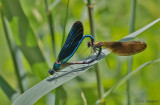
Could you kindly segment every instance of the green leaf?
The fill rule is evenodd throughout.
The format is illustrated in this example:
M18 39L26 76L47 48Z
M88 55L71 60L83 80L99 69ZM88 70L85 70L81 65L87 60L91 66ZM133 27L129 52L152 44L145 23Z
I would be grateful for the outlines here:
M95 64L97 63L103 58L110 53L105 49L102 50L103 54L100 55L99 59L94 62L90 64L78 64L69 66L56 73L55 75L52 75L46 78L36 85L25 92L20 96L17 98L13 104L14 105L31 105L35 103L36 101L49 92L59 86L75 77L81 74L86 71ZM160 19L158 19L149 24L137 31L129 35L120 41L126 41L135 37L159 21ZM97 55L95 54L88 59L91 59L95 57Z
M40 98L44 95L48 93L50 91L64 83L77 76L81 74L87 70L91 67L101 59L105 57L105 56L106 55L102 54L100 59L90 64L81 64L73 65L69 66L58 72L54 75L52 75L48 77L39 83L22 94L13 104L14 105L29 105L33 104ZM103 53L108 54L109 52L107 50L103 50ZM91 59L95 57L96 55L96 54L92 56L88 59Z
M3 91L12 102L13 100L13 95L17 92L2 78L4 77L0 76L0 87L1 87Z
M2 21L4 30L8 45L10 51L14 66L14 68L16 75L19 85L19 87L22 94L24 91L21 78L22 77L22 73L19 73L22 71L23 73L24 69L23 67L22 69L22 64L21 66L19 62L21 62L19 50L18 51L17 47L14 42L12 36L12 31L11 31L7 20L3 14L2 10L0 10L1 14Z
M106 92L103 96L103 98L107 97L108 95L120 86L129 79L136 73L141 70L143 70L141 69L149 65L150 64L155 63L160 61L160 59L158 59L156 60L150 61L146 63L143 64L136 69L134 70L124 77L116 84ZM99 103L100 103L101 100L98 100L96 103L96 105Z

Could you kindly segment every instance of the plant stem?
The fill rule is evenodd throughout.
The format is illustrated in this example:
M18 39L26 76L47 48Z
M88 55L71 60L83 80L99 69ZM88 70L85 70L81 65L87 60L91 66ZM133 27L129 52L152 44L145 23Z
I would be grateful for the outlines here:
M93 8L94 6L91 2L91 0L88 0L88 5L87 3L89 18L90 24L90 28L91 34L96 40L96 34L95 25L94 21L95 23L94 18L94 13ZM101 100L103 95L103 88L100 76L100 70L98 70L98 64L96 64L95 67L96 76L97 80L97 84L98 94L99 100ZM99 104L101 104L101 105L106 103L103 103L105 102Z
M127 105L130 105L131 98L130 97L130 84L131 86L130 81L129 79L127 82L127 90L126 88L127 94ZM133 57L131 55L128 59L128 66L127 75L132 71Z
M103 89L102 82L100 76L99 67L98 69L98 64L95 64L95 68L97 80L98 96L100 100L101 98L102 100L103 93Z
M130 29L129 27L129 33L130 33L134 32L135 24L135 16L136 4L136 0L132 0L131 3L131 9L130 20L129 25ZM128 80L127 83L127 101L128 99L127 105L131 105L131 101L130 88L130 80ZM128 58L128 67L127 74L129 74L132 70L133 61L133 57L132 56Z
M64 105L66 104L66 99L63 99L67 97L67 94L64 88L62 87L64 86L58 86L60 87L56 88L56 99L55 103L56 105L60 105L60 100L63 104ZM68 17L69 1L70 0L68 0L67 4L66 15L64 23L63 34L61 45L61 49L62 48L64 43L65 37L65 31ZM59 94L62 92L63 92L63 94Z
M54 35L55 37L54 32L54 24L53 26L54 23L52 15L50 11L49 12L48 1L47 0L43 0L45 1L46 12L48 20L50 31L51 38L52 40L52 44L53 48L54 56L56 56L56 49L55 44L55 40Z
M94 15L93 6L95 5L91 4L91 0L88 0L88 6L87 4L88 8L88 12L89 16L90 26L91 35L96 39L96 34L94 20Z
M129 27L129 33L131 33L135 31L135 14L136 10L135 12L136 8L136 0L132 0L131 3L131 11L129 24L130 29Z
M16 62L18 62L16 58L16 53L18 49L14 42L11 40L8 27L7 26L6 19L3 14L3 12L4 11L0 10L1 12L2 22L5 34L6 38L9 48L10 52L11 52L11 56L13 61L15 71L19 86L21 95L24 91L21 78L20 73L20 71L18 67L18 63Z
M64 24L63 35L61 44L61 48L62 48L64 43L65 37L65 30L67 22L68 16L69 3L69 0L68 0L67 4L66 15Z

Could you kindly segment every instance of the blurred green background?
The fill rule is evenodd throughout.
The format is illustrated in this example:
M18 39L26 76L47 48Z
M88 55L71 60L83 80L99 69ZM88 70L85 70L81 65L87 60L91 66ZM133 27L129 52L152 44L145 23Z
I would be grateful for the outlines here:
M23 86L25 91L32 87L43 79L47 77L48 69L52 67L61 48L61 43L63 35L67 6L67 0L52 0L48 1L49 6L53 5L56 1L57 3L51 12L53 21L55 39L56 53L54 54L46 12L45 4L45 0L1 0L1 6L8 21L8 26L12 34L11 39L18 47L18 52L15 53L18 55L19 67L24 69L21 71L23 82ZM101 1L95 0L94 10L96 33L96 41L117 41L129 34L129 21L131 2L130 0L105 0ZM147 100L145 99L154 100L159 100L159 103L153 103L155 105L160 105L160 69L159 62L146 67L140 72L136 73L131 79L131 99L132 105L153 105L149 103L136 103L137 99ZM83 93L89 105L93 105L98 98L97 89L97 84L93 66L90 70L62 85L65 90L58 93L62 95L61 105L64 101L68 105L83 105L84 103L82 96ZM127 67L128 57L118 56L111 53L107 56L108 64L104 58L99 64L100 74L104 88L104 92L108 90L122 78L127 74ZM158 23L147 30L136 38L135 40L140 40L147 43L147 49L141 53L133 56L133 62L132 69L134 70L142 64L146 62L160 58L160 35L159 37L160 29L160 23ZM2 21L0 21L0 75L15 91L19 91L18 83L14 68L13 62L4 31ZM139 29L160 17L159 0L137 0L135 30ZM68 17L66 27L66 32L65 36L66 38L73 23L78 20L82 21L84 28L84 34L90 34L88 11L86 4L86 1L80 0L69 0ZM126 85L125 83L104 99L106 100L106 105L126 105L127 101ZM86 39L82 44L70 61L81 60L88 57L90 50L89 49L79 57L81 53L87 46L87 41L90 39ZM35 105L52 105L54 101L54 89L52 92L46 95L38 101ZM9 105L11 103L4 91L0 87L0 105ZM23 10L22 12L19 8Z

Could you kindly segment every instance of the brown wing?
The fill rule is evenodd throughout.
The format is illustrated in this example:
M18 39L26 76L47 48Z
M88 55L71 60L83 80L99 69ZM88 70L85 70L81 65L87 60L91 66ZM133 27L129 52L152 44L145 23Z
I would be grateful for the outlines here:
M102 42L102 46L106 47L109 51L113 52L121 56L127 56L139 53L143 51L147 46L144 42L140 41L128 41L126 42Z

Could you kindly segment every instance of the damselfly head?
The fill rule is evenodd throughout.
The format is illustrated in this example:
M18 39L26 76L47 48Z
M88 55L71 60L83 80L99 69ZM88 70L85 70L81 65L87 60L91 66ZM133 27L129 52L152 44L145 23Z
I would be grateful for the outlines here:
M50 68L48 71L49 74L52 75L56 72L56 71Z
M89 40L87 44L88 47L92 46L92 44Z

